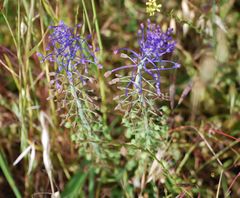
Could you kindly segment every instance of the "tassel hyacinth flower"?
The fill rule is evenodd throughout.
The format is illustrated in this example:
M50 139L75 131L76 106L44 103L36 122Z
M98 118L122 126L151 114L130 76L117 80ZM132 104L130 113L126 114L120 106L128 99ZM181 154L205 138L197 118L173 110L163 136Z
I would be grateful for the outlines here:
M87 80L92 80L89 76L89 65L94 65L102 68L94 54L93 47L87 42L90 37L86 38L81 37L76 31L82 26L78 25L73 28L67 26L61 20L58 26L49 26L53 31L49 38L49 44L46 50L49 53L45 56L39 53L37 55L41 58L41 62L48 60L52 62L56 63L57 67L55 78L56 89L61 89L63 84L67 82L68 87L72 96L71 96L70 100L74 103L77 108L78 115L81 121L83 128L90 132L91 130L90 124L86 118L86 114L84 110L84 104L80 99L83 94L84 90L82 88L86 83Z
M86 41L91 37L85 38L81 37L77 32L77 29L81 27L81 25L77 25L74 29L65 25L63 21L60 21L59 25L55 26L50 26L50 29L54 31L50 34L49 39L49 43L46 51L50 53L45 56L40 53L36 54L41 58L41 62L48 60L57 64L57 75L60 73L65 71L67 76L70 83L73 83L73 74L77 74L84 85L87 78L88 70L88 65L91 64L97 65L100 69L102 66L98 62L92 50L92 46ZM56 84L58 89L59 84L57 80Z
M143 83L147 84L151 83L151 87L154 87L157 95L161 95L160 86L160 78L161 80L160 71L175 69L180 67L180 64L172 61L163 59L163 55L171 53L174 51L176 43L173 39L171 35L174 30L169 28L165 33L161 29L159 25L152 24L149 19L146 28L142 23L139 30L138 35L139 53L127 48L122 48L115 51L115 53L120 53L118 52L124 51L129 52L130 56L122 53L122 58L128 58L133 64L122 66L107 72L105 75L106 77L113 73L114 73L120 70L128 69L132 70L130 79L126 87L126 96L128 96L128 89L132 84L134 88L139 93L137 94L141 95L143 91ZM143 77L146 76L150 76L152 80L150 81Z

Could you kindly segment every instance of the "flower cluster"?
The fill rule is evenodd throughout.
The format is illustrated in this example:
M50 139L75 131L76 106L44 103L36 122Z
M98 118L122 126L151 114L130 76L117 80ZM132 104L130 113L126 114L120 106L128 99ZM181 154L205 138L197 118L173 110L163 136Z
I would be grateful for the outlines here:
M83 75L88 73L88 65L93 64L101 67L101 65L97 63L97 59L92 51L92 46L88 44L87 39L81 37L77 32L77 29L82 25L78 25L74 28L69 27L65 25L63 21L60 21L59 25L55 26L49 26L53 31L49 38L49 44L46 50L49 53L45 56L38 52L38 56L42 59L41 62L48 60L56 63L58 68L57 70L57 74L63 71L65 71L67 75L69 82L72 83L73 79L72 77L74 73L77 73L83 83L85 83L85 77L87 76ZM80 65L84 73L79 73Z
M168 70L178 68L180 67L180 64L172 61L163 59L163 55L174 52L175 47L176 43L173 39L171 35L173 30L169 29L165 32L162 31L160 27L155 24L152 24L149 19L146 29L142 23L138 32L139 53L127 48L122 48L115 51L117 53L124 50L130 53L130 55L122 54L122 57L127 58L131 60L132 64L119 67L108 72L104 75L107 76L114 72L125 69L132 69L131 77L127 85L126 90L126 95L128 95L128 89L131 84L133 85L139 94L142 94L143 88L143 80L148 84L152 82L146 80L143 75L147 74L152 78L154 82L154 86L156 90L157 95L161 95L160 86L160 72L164 70Z
M173 52L174 51L176 42L172 39L171 35L173 31L173 29L168 29L166 33L162 32L160 26L156 26L156 24L151 24L150 20L148 20L148 22L146 30L143 24L140 25L140 28L138 32L138 41L142 55L140 56L147 57L153 61L157 60L164 55L164 54Z
M148 0L146 3L146 12L149 13L150 16L152 16L156 13L154 12L160 12L160 8L163 6L161 4L157 4L156 1L157 0Z

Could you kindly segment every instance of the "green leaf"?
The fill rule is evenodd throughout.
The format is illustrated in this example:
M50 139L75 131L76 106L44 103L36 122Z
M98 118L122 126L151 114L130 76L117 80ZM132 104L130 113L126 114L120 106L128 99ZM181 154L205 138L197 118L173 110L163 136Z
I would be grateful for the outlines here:
M78 171L70 180L66 185L65 189L64 190L61 195L62 198L75 198L80 197L79 194L81 194L82 188L83 186L88 173L89 172L84 173L80 171Z
M0 168L1 168L3 173L7 180L14 193L16 197L16 198L20 198L22 197L19 190L18 189L16 185L8 167L8 165L1 150L0 151Z
M94 187L94 182L95 176L94 167L91 167L90 171L89 172L89 188L88 186L89 190L89 196L90 198L94 198L95 190L94 189L95 185Z

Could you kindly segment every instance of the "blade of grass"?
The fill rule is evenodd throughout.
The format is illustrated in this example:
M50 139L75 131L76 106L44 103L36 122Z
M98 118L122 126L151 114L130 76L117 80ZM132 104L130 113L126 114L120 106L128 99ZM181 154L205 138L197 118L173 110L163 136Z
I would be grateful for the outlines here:
M85 181L87 177L88 173L83 173L80 171L78 171L71 179L66 185L66 186L63 191L61 195L62 198L73 198L82 197L78 195L80 195Z
M198 130L197 131L197 132L201 138L202 138L209 149L213 155L214 156L216 156L216 159L220 166L222 167L223 165L219 158L217 157L215 152L211 146L202 133Z
M65 175L67 179L70 179L71 175L70 177L69 171L68 171L63 159L61 154L59 153L57 153L57 157L60 163L60 165L61 165Z
M52 7L51 6L51 5L48 0L43 0L40 2L42 2L44 7L46 11L54 21L55 23L58 22L57 16L56 16Z
M4 0L3 4L3 8L7 7L8 4L8 0Z
M35 53L43 41L49 30L48 28L42 36L42 38L36 46L34 47L28 52L27 56L30 57Z
M19 67L20 86L19 87L19 114L17 115L20 115L19 118L21 125L21 147L21 151L23 151L27 146L27 127L24 119L26 116L26 109L27 100L26 93L26 89L24 89L24 79L23 75L24 71L24 65L22 61L21 52L21 43L20 34L21 26L20 28L21 18L20 14L21 12L21 5L20 0L18 0L17 11L18 15L17 13L17 38L16 47L18 60L21 67Z
M16 198L20 198L22 197L19 190L18 189L14 180L12 176L8 167L8 165L5 159L2 151L0 149L0 167L2 170L2 171L8 182L16 197Z
M20 89L20 80L19 75L15 73L16 74L12 75L13 78L17 88L18 88L19 91ZM4 54L4 57L8 67L14 72L14 69L12 63L7 55Z
M234 178L229 187L227 190L226 194L224 195L226 196L230 195L231 192L230 191L236 181L240 176L240 171Z
M94 177L95 179L94 167L91 167L89 171L89 196L90 198L94 198L95 197L94 190Z
M83 10L84 10L84 14L86 18L87 23L90 34L92 35L92 30L89 18L88 13L86 7L85 1L83 0L82 0Z
M14 72L16 71L13 71L13 69L9 67L0 59L0 63L10 72L13 77L14 78L15 77L20 78L17 76L19 75ZM16 79L14 79L14 80L15 80ZM16 84L17 86L17 83Z
M217 198L219 197L220 190L222 179L223 174L223 170L221 170L219 181L217 190L216 197Z
M11 27L9 23L7 18L3 12L2 14L7 25L13 40L15 46L17 49L17 43L14 35Z
M98 42L100 50L100 57L102 58L103 47L102 42L100 31L97 17L95 2L94 0L91 0L93 15L93 23L95 24L95 28L97 35Z
M195 144L191 147L190 148L188 151L185 155L183 159L178 167L176 171L176 174L179 174L182 168L189 158L191 153L192 153L195 148L196 148L197 144Z

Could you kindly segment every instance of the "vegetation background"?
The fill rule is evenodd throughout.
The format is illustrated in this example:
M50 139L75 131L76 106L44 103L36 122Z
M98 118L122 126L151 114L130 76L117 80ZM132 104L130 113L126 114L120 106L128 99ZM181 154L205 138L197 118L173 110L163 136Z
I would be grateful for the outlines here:
M50 136L53 183L55 191L61 192L62 197L195 197L240 197L240 149L239 145L240 125L240 11L240 0L163 0L158 2L162 4L161 11L150 17L146 12L146 5L144 0L103 0L87 1L84 9L82 0L3 0L0 3L0 156L0 197L53 197L48 175L44 167L42 156L41 131L46 129ZM153 179L149 183L142 178L140 184L136 184L134 160L126 156L130 149L122 143L122 147L114 146L115 142L125 142L124 135L126 128L121 123L123 112L114 110L116 103L112 98L118 94L117 89L108 85L109 79L104 79L106 87L106 110L107 132L112 137L110 142L99 142L108 154L99 161L90 160L80 152L79 145L71 141L71 136L76 130L66 122L60 126L61 119L57 110L57 102L51 96L50 74L53 69L48 63L40 64L36 52L44 52L48 41L49 25L57 24L61 19L71 27L79 23L83 23L83 31L89 32L87 17L89 17L93 40L97 41L100 32L102 44L98 42L100 49L100 59L104 72L123 64L119 57L113 55L114 50L121 47L137 48L137 32L140 24L148 19L161 25L164 30L169 26L174 27L174 38L177 42L176 52L173 58L181 64L181 68L165 77L164 84L164 92L170 91L170 101L163 101L159 106L168 106L169 117L167 121L168 129L171 139L171 144L165 151L165 162L173 164L168 171L175 177L177 182L176 186L165 181L156 168L151 173L149 165L140 169L148 176L150 171ZM34 143L36 152L32 172L28 174L30 156L13 166L15 160L27 146ZM47 118L45 122L40 120L43 114ZM144 151L144 142L138 150ZM99 90L99 84L96 83L94 89ZM137 155L144 154L138 151Z

